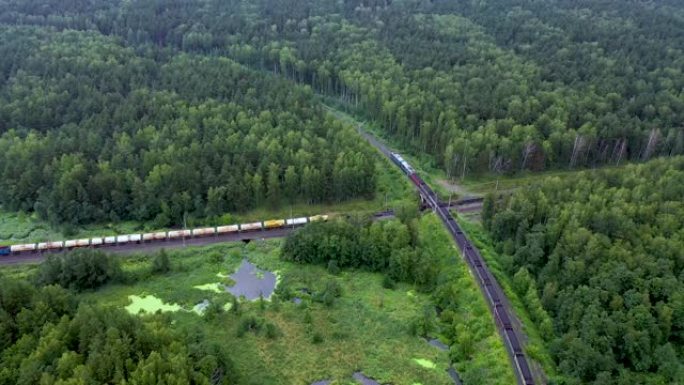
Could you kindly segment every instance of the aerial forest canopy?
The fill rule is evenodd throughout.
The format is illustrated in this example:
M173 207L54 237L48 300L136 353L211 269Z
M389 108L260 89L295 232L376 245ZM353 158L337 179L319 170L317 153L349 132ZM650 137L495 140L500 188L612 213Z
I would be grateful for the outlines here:
M510 0L468 1L338 1L334 0L306 1L282 0L181 2L173 0L112 2L97 1L72 3L50 2L38 4L4 0L1 20L8 24L40 25L58 29L87 30L120 37L127 45L151 51L167 48L200 54L228 56L250 66L274 71L311 86L318 92L341 97L351 108L381 123L385 130L417 151L428 152L451 175L457 170L506 172L617 163L627 160L646 160L654 156L684 154L684 102L682 98L684 57L682 35L684 10L680 1L658 2ZM4 73L18 67L17 55L10 56Z
M489 200L484 215L485 223L506 254L511 255L516 290L527 298L535 298L553 320L553 335L546 336L560 370L578 383L603 384L681 384L684 374L684 241L684 156L667 160L655 160L645 164L617 170L587 171L567 179L549 178L538 185L521 190L505 201Z
M368 120L407 150L427 155L449 175L587 168L636 162L648 163L547 181L502 201L488 200L483 213L484 223L510 261L516 291L539 305L533 315L567 384L681 384L684 337L684 208L684 2L677 0L629 1L601 0L0 0L0 206L10 210L32 211L58 225L127 219L151 222L160 227L180 223L188 216L213 218L228 212L299 202L334 202L372 196L376 189L374 153L353 130L326 114L318 96ZM72 307L54 314L64 331L75 321L97 317ZM344 230L351 240L362 230L323 224L307 231L317 236ZM404 265L413 269L418 255L406 248ZM385 265L401 265L387 254L377 252ZM28 301L42 301L45 291L31 292ZM29 325L36 339L52 330L38 330ZM394 230L376 225L377 236ZM20 308L5 312L14 319ZM394 273L400 281L412 275ZM186 355L169 347L169 354Z
M11 209L34 210L55 222L77 223L109 219L155 220L160 225L179 222L186 213L202 216L288 201L336 201L373 194L373 169L367 152L348 131L327 118L314 101L314 92L330 96L355 112L377 122L384 131L415 151L433 155L434 162L451 176L476 172L512 173L517 171L616 164L684 153L684 52L684 7L677 1L648 2L531 0L449 1L290 0L126 1L33 2L2 0L0 4L0 72L0 123L2 159L0 203Z
M160 314L141 319L122 310L83 304L79 305L75 294L57 285L34 285L30 280L9 278L0 275L0 384L32 385L37 384L186 384L208 385L213 384L230 385L236 376L226 346L203 341L201 335L186 335L171 328L171 319ZM88 263L84 252L81 258L69 258L71 262ZM72 270L79 270L78 264L72 264ZM80 268L81 277L87 274Z
M54 31L29 27L0 27L3 77L0 87L0 203L13 210L34 210L54 223L77 223L121 219L154 220L158 227L181 222L186 214L213 216L263 205L275 207L286 202L330 202L372 195L375 189L375 170L369 149L356 139L356 132L329 117L314 101L311 90L274 76L255 72L225 58L125 48L118 39L91 32Z

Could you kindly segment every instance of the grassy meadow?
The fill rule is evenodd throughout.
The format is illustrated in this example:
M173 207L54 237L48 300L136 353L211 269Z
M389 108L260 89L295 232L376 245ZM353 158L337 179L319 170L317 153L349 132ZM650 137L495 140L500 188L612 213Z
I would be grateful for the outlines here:
M429 293L422 292L414 285L398 282L391 290L383 281L383 274L347 269L333 275L323 266L291 263L280 259L281 240L255 241L249 244L233 243L168 250L172 270L164 274L151 273L151 255L132 255L120 258L125 280L106 285L94 291L78 294L79 302L131 310L134 306L163 311L173 326L190 336L199 335L230 347L231 358L240 377L238 384L308 384L321 380L334 380L333 384L353 384L352 374L358 370L381 383L436 385L453 383L445 371L452 361L465 383L485 383L495 385L506 385L514 382L511 367L491 315L473 278L437 217L429 213L418 220L418 240L425 252L439 255L441 268L437 288ZM276 295L269 300L237 300L222 287L236 283L229 277L242 262L245 258L259 268L276 273L277 280ZM423 318L427 310L434 311L437 301L441 301L442 315L434 320L435 326L429 334L451 346L448 352L429 345L426 339L411 331L414 324ZM3 266L0 273L17 278L30 278L38 265ZM320 295L331 285L336 286L341 294L329 305L320 300ZM196 308L203 302L211 304L203 313ZM296 296L302 303L295 303Z
M180 310L167 313L175 327L191 332L196 328L202 328L207 337L234 347L231 356L241 377L240 384L305 384L324 379L335 380L337 384L350 383L353 372L360 371L382 383L405 384L448 384L448 354L428 344L424 339L409 334L408 325L430 302L428 295L419 293L410 285L400 284L393 290L383 288L381 274L346 270L337 275L330 274L324 267L283 262L278 257L280 240L269 240L243 245L238 243L169 251L173 269L169 274L155 275L150 273L150 256L133 256L123 259L122 266L130 282L110 284L96 291L80 294L80 302L124 308L131 304L130 296L154 296L167 307L180 306ZM241 301L235 309L224 311L210 319L192 311L193 307L204 300L223 305L231 303L233 297L227 292L216 292L207 287L214 283L231 284L229 275L238 267L244 257L262 269L276 272L281 285L285 284L302 299L302 304L295 304L293 300ZM275 326L277 337L269 337L261 333L248 332L240 335L239 330L249 317L262 318ZM311 299L331 281L338 282L343 294L329 307ZM27 277L36 267L27 265L4 268L3 273L17 277ZM312 293L298 292L305 288Z

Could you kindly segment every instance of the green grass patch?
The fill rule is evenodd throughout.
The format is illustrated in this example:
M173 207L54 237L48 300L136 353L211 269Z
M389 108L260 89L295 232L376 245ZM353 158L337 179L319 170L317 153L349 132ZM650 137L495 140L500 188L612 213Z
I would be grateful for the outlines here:
M435 363L429 360L420 358L414 358L413 360L414 362L422 367L429 369L434 369L438 366Z
M66 233L60 229L51 226L45 221L38 218L35 214L15 213L0 210L0 245L63 240L68 239L87 238L99 236L106 236L120 234L127 234L141 231L146 227L142 224L130 221L124 222L88 225L73 229Z
M224 291L224 288L222 284L218 283L209 283L207 284L194 286L195 289L213 292L216 293L220 293Z
M0 274L14 279L31 281L34 274L38 266L38 262L33 263L18 264L6 265L0 265Z
M525 171L517 173L514 175L501 175L490 173L467 176L460 184L465 188L474 193L483 195L490 192L501 191L507 191L542 183L545 178L550 177L558 177L563 178L575 175L584 172L591 172L594 170L582 169L577 170L553 170L538 172ZM603 166L595 170L600 170L621 169L630 163L625 163L620 166Z

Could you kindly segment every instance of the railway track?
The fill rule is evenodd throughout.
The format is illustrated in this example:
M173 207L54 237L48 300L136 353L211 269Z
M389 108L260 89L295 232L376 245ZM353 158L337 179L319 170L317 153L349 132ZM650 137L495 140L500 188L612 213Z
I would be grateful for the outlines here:
M422 197L428 197L429 201L462 252L463 257L473 274L477 278L477 282L496 321L497 328L502 337L514 369L519 385L532 385L536 384L523 349L522 338L520 330L514 327L512 319L514 315L502 290L489 270L478 250L469 240L448 209L441 205L430 187L423 183L419 188Z
M101 250L111 253L124 255L145 252L149 253L157 251L161 249L168 249L181 248L191 246L203 246L213 244L230 242L249 241L260 239L278 238L287 236L294 228L279 228L277 229L269 229L258 231L215 235L206 237L178 239L152 242L146 243L131 243L119 245L114 245L101 248ZM61 251L26 252L0 257L0 265L7 265L27 263L36 263L41 261L52 255L68 252L68 250L59 250Z
M372 145L401 168L413 183L421 196L421 200L437 214L461 251L463 258L476 280L492 314L507 351L516 378L519 385L534 385L544 383L543 379L535 379L523 348L524 338L519 322L512 311L512 307L500 286L488 268L484 260L477 249L471 242L451 214L449 205L441 201L432 189L417 175L413 169L403 158L392 152L382 143L375 138L358 127L359 133ZM465 198L461 203L482 203L480 198ZM543 373L538 373L536 377L543 378Z
M254 231L212 235L203 237L189 237L170 240L109 245L101 247L104 251L123 255L144 252L150 253L164 248L169 249L193 246L203 246L212 244L284 237L297 228L302 227L299 225L272 229L263 229L259 231ZM57 251L32 251L0 256L0 265L8 265L26 263L37 263L54 254L64 253L69 250L61 250ZM481 200L462 200L453 202L450 207L454 208L460 211L469 211L481 209ZM394 218L394 210L387 210L373 214L372 220L382 220Z

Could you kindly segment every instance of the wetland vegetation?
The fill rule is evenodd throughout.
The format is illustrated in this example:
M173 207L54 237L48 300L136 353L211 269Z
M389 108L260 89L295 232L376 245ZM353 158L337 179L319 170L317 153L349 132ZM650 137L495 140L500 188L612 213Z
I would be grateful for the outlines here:
M403 228L407 248L430 254L449 276L438 279L439 271L435 270L434 282L427 286L420 281L395 278L388 282L388 272L375 272L358 265L292 262L282 255L283 239L167 251L168 270L154 269L156 256L137 255L114 260L115 278L81 287L72 286L70 291L39 285L33 291L60 290L75 302L70 314L103 309L131 322L162 328L183 344L191 340L198 344L219 344L222 356L210 360L225 363L213 368L209 376L222 372L230 384L273 384L310 383L325 380L347 383L356 371L381 383L406 384L452 384L447 370L452 362L463 378L503 385L513 378L504 351L486 307L465 267L459 263L455 250L436 218L430 215L411 219L414 235L409 235L409 227L397 219L380 225L388 234ZM102 266L110 266L111 261L97 252L81 251L75 255L56 257L41 265L3 268L2 285L31 285L65 260L88 254L102 259ZM6 309L4 314L12 320L13 336L7 343L7 354L23 340L27 352L38 351L41 338L27 342L22 337L24 313L37 310L31 299ZM244 278L253 279L252 286L270 275L278 278L273 295L235 296L223 288L240 286ZM42 369L56 379L80 375L76 368L58 372L46 368L57 364L58 357L46 356ZM28 359L37 353L24 358L15 357L6 375L17 381ZM63 354L79 356L77 362L92 362L86 352L66 346ZM447 350L436 348L426 338L439 337L449 345ZM60 327L59 312L48 320L46 330ZM204 358L194 361L192 354L185 364L196 367ZM121 375L130 379L133 372L124 370ZM430 294L426 288L437 288L436 294ZM390 248L390 253L406 254ZM379 228L372 233L384 234ZM102 270L94 269L95 274L102 274ZM438 316L435 305L442 309ZM370 232L373 225L364 225ZM53 306L48 300L43 306Z

